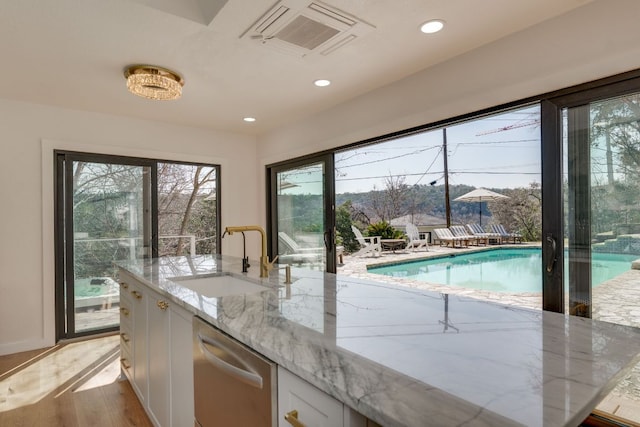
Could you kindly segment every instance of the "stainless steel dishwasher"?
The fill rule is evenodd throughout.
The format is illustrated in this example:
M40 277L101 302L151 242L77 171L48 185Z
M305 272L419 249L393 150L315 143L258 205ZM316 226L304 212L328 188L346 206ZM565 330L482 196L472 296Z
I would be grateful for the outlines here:
M234 339L223 333L198 317L193 318L195 425L205 427L250 426L260 427L277 426L277 394L276 365Z

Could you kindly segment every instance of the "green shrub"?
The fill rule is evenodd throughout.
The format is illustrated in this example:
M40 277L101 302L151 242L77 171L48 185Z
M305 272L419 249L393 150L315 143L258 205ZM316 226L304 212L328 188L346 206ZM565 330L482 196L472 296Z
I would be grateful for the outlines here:
M383 239L401 239L405 238L405 234L400 230L398 230L393 227L386 221L381 221L381 222L370 224L367 229L367 236L379 236Z

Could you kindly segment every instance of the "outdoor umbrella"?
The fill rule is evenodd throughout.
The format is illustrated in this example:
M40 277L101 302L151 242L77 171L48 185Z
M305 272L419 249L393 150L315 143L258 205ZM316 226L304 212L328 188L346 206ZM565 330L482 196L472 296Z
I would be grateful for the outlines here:
M456 201L477 202L479 203L480 221L480 225L482 225L482 207L481 203L484 201L493 201L501 199L505 199L509 197L483 188L478 188L459 197L453 200Z

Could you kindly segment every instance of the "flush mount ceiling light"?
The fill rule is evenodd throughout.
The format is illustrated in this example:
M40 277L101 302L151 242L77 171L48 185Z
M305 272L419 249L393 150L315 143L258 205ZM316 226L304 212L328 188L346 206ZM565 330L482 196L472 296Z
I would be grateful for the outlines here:
M180 98L182 93L183 80L179 74L165 68L149 65L133 65L125 68L124 75L127 80L127 87L129 91L136 95L146 98L156 100L172 100Z
M245 117L242 119L246 122L255 122L256 120L256 118L252 117Z
M330 85L332 83L328 80L324 79L319 79L315 81L314 80L314 85L316 85L318 87L325 87Z
M443 20L435 19L436 20L432 20L428 21L421 25L420 30L424 33L428 34L432 34L438 32L443 29L444 25L444 21Z

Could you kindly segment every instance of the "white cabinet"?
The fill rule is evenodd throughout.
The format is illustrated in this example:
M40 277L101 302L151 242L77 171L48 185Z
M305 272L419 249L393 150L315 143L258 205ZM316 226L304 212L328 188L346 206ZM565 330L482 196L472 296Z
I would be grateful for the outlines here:
M147 292L148 298L148 352L149 356L148 363L149 390L148 399L148 412L155 425L162 426L170 426L170 373L171 365L170 354L171 338L169 334L171 312L169 311L169 302L153 292Z
M120 296L119 300L120 314L120 346L121 350L120 359L123 372L133 384L133 348L134 344L133 339L133 315L132 308L133 304L129 290L129 285L126 280L121 276L120 285Z
M147 354L148 356L146 337L147 313L147 307L146 300L143 295L142 287L130 279L130 293L132 297L133 338L133 371L134 388L144 406L148 397L148 379Z
M146 302L143 297L142 287L129 275L121 271L119 275L120 289L120 325L121 347L121 364L124 372L141 402L145 404L147 400L148 385L147 380L147 350L146 335L147 315Z
M177 427L192 426L194 422L193 397L193 369L191 336L192 332L191 314L168 299L121 270L120 274L121 290L121 353L123 371L129 380L154 425L160 427Z
M278 427L296 427L300 426L311 427L363 427L367 425L366 418L352 410L338 401L287 370L279 366L278 371Z
M171 368L171 426L175 427L190 426L194 424L194 395L193 372L192 314L174 304L171 308L170 329L171 344L170 348Z

